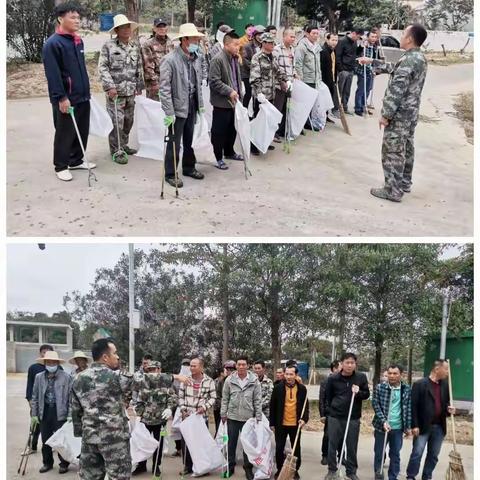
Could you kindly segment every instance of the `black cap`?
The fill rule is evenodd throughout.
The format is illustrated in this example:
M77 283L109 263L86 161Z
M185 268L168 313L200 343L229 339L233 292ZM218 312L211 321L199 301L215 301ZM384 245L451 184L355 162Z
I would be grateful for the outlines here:
M169 24L166 21L160 18L156 18L153 23L154 27L157 27L161 25L167 26Z

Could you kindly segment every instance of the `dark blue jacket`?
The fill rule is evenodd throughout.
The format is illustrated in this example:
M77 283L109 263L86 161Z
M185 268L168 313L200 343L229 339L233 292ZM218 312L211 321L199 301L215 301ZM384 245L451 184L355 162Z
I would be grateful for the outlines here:
M73 106L74 105L90 100L90 88L88 75L85 62L84 49L83 41L76 45L75 44L73 35L55 33L47 39L43 48L43 59L44 67L48 83L49 94L51 103L55 105L64 98L68 98Z
M27 383L26 394L26 398L29 402L32 398L33 387L34 383L35 377L38 373L45 371L45 367L44 365L39 363L31 364L28 370Z

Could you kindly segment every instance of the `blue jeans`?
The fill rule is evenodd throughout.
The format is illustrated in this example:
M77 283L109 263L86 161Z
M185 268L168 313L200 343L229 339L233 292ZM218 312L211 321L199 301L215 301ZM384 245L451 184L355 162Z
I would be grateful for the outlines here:
M388 480L396 480L400 472L400 453L403 443L403 431L399 429L400 430L391 430L388 434L387 443L389 447L388 451L390 460L388 475ZM374 446L374 473L382 473L381 469L382 463L383 446L385 437L385 432L374 430L374 437L375 441Z
M418 473L419 473L421 460L426 446L427 448L427 452L422 475L422 480L428 480L432 479L432 475L438 460L438 455L439 455L444 437L443 428L439 425L431 425L430 431L415 438L413 442L413 448L407 468L407 478L415 478Z
M357 88L355 96L355 112L361 115L364 111L365 106L373 84L373 78L372 74L367 73L366 78L366 99L364 93L364 78L363 74L361 75L357 75Z

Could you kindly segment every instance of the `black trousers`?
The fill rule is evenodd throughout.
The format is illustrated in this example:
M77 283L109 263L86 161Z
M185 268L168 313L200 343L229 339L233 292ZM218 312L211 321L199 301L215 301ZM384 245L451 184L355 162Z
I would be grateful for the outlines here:
M326 83L327 87L328 87L331 94L332 100L334 104L333 110L339 110L339 103L337 91L335 83Z
M178 453L179 452L181 451L181 440L175 440L175 447ZM175 406L172 410L172 418L176 417L175 416L176 411L177 407Z
M325 418L324 430L321 449L322 451L322 457L327 457L328 455L328 442L329 444L328 435L328 417Z
M305 126L304 128L309 130L313 130L313 129L310 122L310 116L306 121ZM316 88L316 84L314 83L305 83L309 86L314 89Z
M239 435L243 427L246 422L227 419L228 441L228 449L229 471L232 472L236 464L236 452ZM252 473L253 469L252 465L249 461L247 456L244 451L243 455L244 461L244 468L245 472Z
M190 453L186 444L182 436L181 442L182 456L182 460L185 468L188 472L192 472L193 470L193 462ZM205 422L207 427L208 429L208 420Z
M256 98L253 98L253 117L251 118L256 118L259 112L260 104ZM258 148L252 143L251 144L251 151L254 152L259 152Z
M55 129L54 144L54 164L56 172L65 170L69 167L80 165L83 161L83 155L71 116L60 112L58 105L52 105L53 115L53 120ZM83 102L74 106L74 113L76 121L84 147L86 150L88 141L90 114L90 101Z
M287 438L288 436L293 450L293 447L298 428L297 426L283 426L277 427L276 425L275 429L276 459L277 471L281 471L285 458L285 454L284 452ZM301 449L300 445L301 441L301 434L300 432L296 447L293 453L297 459L296 466L297 472L300 468L301 464Z
M348 104L350 96L351 88L354 72L352 71L347 71L343 70L338 73L338 77L337 81L340 93L341 99L342 104L345 111L348 109Z
M217 161L222 160L223 156L231 156L235 153L233 148L236 138L236 136L234 109L230 108L225 108L213 107L213 111L211 135L211 140L215 155Z
M275 94L274 105L282 114L282 120L276 133L280 136L283 137L285 134L286 111L287 105L287 101L289 94L280 89L276 89Z
M193 134L197 111L196 102L196 97L191 97L189 104L189 112L187 118L176 117L175 123L169 127L169 140L167 144L165 161L166 177L174 177L175 173L173 149L175 143L176 160L177 164L177 169L179 169L179 160L180 145L183 144L183 149L182 166L183 172L192 172L195 168L196 160L192 145Z
M328 436L329 440L328 457L328 467L329 471L337 471L337 455L341 450L347 422L346 419L338 419L333 417L329 417L328 422ZM350 423L346 443L347 459L345 463L347 476L351 474L356 474L358 466L357 461L357 457L358 441L360 429L360 419L350 420Z
M45 404L42 418L40 422L40 429L42 440L42 459L44 465L53 466L54 462L52 447L46 444L48 440L57 430L61 428L65 421L58 421L57 416L56 405L49 405ZM64 460L59 454L60 466L64 466L68 467L69 463Z
M163 443L164 437L160 435L161 429L161 425L145 425L149 432L153 434L154 438L159 442L159 446L155 451L152 458L152 473L155 473L155 465L160 467L162 459ZM142 462L139 462L137 468L146 468L147 462L146 460ZM158 455L158 460L156 459Z
M245 94L243 98L243 106L247 109L249 104L252 96L251 84L250 83L249 78L243 78L242 80L244 84L245 88Z
M220 410L214 410L213 413L214 413L215 427L215 433L214 438L217 435L219 427L221 420Z

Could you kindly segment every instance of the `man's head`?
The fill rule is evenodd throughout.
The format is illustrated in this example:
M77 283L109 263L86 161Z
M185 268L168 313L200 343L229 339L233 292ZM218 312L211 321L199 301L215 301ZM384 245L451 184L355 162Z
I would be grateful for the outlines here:
M388 383L395 386L399 385L401 381L401 379L403 372L403 368L399 365L395 364L391 364L387 369L387 375Z
M444 380L448 378L448 363L443 359L438 359L433 362L431 372L435 377L438 380Z
M261 38L265 31L265 27L262 25L257 25L254 27L253 34L253 39L259 44L261 44Z
M199 48L200 37L183 37L181 38L180 39L180 44L181 46L184 51L192 54L197 52Z
M54 349L51 345L47 344L42 344L39 350L41 359L42 358L44 358L46 352L49 351L54 351Z
M196 357L191 359L190 364L190 371L192 376L200 375L203 374L204 366L204 360L198 357Z
M275 377L276 375L276 380L279 381L283 380L285 377L285 373L283 368L279 368L276 370Z
M240 45L240 41L238 35L234 32L233 32L226 35L225 36L223 40L225 52L226 50L230 55L234 56L238 56L239 55Z
M65 2L55 7L55 11L54 13L60 26L64 32L71 33L77 32L80 28L80 22L82 14L82 9L78 3L72 2Z
M258 360L254 362L253 369L255 373L259 378L259 379L263 379L264 376L266 371L265 364L265 362L261 360Z
M153 358L151 354L145 354L142 358L142 367L144 370L146 369Z
M229 361L225 362L223 368L226 375L227 376L228 376L236 370L236 363L232 360L227 360Z
M74 359L75 363L80 370L85 370L88 366L88 361L87 359L82 357L79 357Z
M271 33L275 38L277 34L277 27L274 25L269 25L265 28L265 32Z
M103 338L95 341L92 345L91 353L94 362L102 363L104 364L113 370L117 370L119 367L119 357L117 353L117 349L113 339L109 338Z
M265 53L270 54L272 53L275 45L275 40L274 36L270 33L266 33L262 34L261 39L262 49Z
M377 43L378 39L378 34L376 31L370 30L372 31L369 31L367 36L367 40L370 45L374 45Z
M248 357L244 356L242 356L237 359L236 364L237 373L242 377L246 375L248 368Z
M287 48L292 46L295 42L296 38L295 33L293 29L288 28L284 30L283 35L283 42L284 44Z
M251 37L252 33L254 29L254 25L251 23L249 23L245 25L245 34L249 37Z
M354 28L353 28L351 32L348 34L350 38L354 41L361 40L363 33L364 35L364 31L362 28L356 27Z
M313 25L308 25L305 29L305 35L308 40L312 43L314 44L318 41L319 37L319 31L317 27Z
M292 385L294 384L297 376L298 370L296 366L288 366L287 368L286 366L284 377L285 375L285 380L287 384Z
M340 362L337 360L335 360L330 363L330 370L332 374L338 373L341 369Z
M165 37L167 34L167 24L164 20L160 18L156 18L154 21L154 34L160 37Z
M132 28L131 24L126 24L115 28L115 32L119 41L123 42L128 42L130 39L132 35Z
M160 373L161 371L161 362L152 360L145 369L145 372L148 373Z
M334 33L328 33L326 36L326 42L329 47L333 49L335 49L335 48L338 43L338 35Z
M400 41L400 48L407 50L415 48L421 47L427 37L427 31L422 25L418 24L413 24L406 27L402 34Z
M352 374L355 371L357 363L357 358L355 354L351 352L348 352L343 354L341 358L342 368L342 373L345 373L347 376Z

